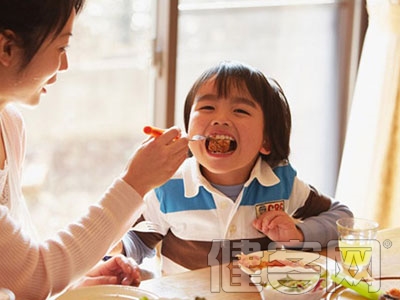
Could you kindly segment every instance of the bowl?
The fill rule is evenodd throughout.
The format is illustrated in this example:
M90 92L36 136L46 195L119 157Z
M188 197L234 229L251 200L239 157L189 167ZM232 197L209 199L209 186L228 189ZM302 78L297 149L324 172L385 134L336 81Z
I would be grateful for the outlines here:
M327 276L325 270L321 272L312 268L285 266L281 267L270 267L264 268L250 277L251 281L255 284L260 292L261 299L266 300L284 300L288 299L295 300L308 300L321 299L326 292L328 287L331 283L331 280Z

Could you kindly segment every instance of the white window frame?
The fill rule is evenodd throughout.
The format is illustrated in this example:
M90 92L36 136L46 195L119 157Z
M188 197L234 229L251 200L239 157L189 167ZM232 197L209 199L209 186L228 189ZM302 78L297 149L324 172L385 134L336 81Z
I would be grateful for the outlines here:
M339 148L337 151L339 157L337 169L339 168L346 131L349 108L351 103L361 50L364 36L367 24L366 1L364 0L272 0L267 2L251 1L247 0L238 3L236 8L254 7L254 5L272 6L283 5L330 5L338 2L340 6L340 19L338 31L338 39L341 39L341 47L336 50L342 53L339 69L339 88L338 95L340 110L338 123L340 135ZM154 41L154 48L153 59L155 71L154 102L154 124L163 127L169 127L175 125L175 96L178 29L179 0L157 0L156 33ZM214 6L204 3L200 9L223 9L223 1L221 1L222 6ZM182 7L185 9L190 9L190 7Z

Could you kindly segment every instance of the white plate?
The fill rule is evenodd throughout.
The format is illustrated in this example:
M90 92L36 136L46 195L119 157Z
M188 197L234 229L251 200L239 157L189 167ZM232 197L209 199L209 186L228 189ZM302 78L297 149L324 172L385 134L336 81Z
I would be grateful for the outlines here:
M159 299L158 296L150 292L133 287L129 286L115 285L101 285L97 286L91 286L79 288L72 290L70 290L55 299L58 300L110 300L114 299L123 300L138 300L142 297L146 297L150 300Z
M328 274L332 274L341 270L341 266L331 259L317 253L291 250L279 250L275 251L260 251L249 254L249 256L256 256L260 258L261 262L271 262L275 260L287 262L299 262L301 265L287 266L266 266L262 269L251 269L240 264L238 264L241 270L250 276L251 281L257 286L261 294L261 299L316 299L320 299L327 291L333 287L333 283ZM291 289L284 285L285 280L288 276L292 279L303 281L304 288L300 289ZM324 285L320 286L320 279L325 281ZM310 270L309 266L313 266Z

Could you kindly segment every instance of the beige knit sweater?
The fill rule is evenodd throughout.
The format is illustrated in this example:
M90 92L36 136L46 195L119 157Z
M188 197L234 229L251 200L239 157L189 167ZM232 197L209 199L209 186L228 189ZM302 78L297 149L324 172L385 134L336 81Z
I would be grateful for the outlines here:
M83 275L105 255L111 246L119 240L141 213L143 201L136 191L121 179L116 179L98 203L90 207L85 215L63 230L55 234L54 237L43 242L38 242L22 228L21 223L28 217L21 190L21 172L25 149L24 125L20 113L13 107L9 105L0 114L9 172L10 200L8 206L0 205L0 287L7 288L14 292L18 300L43 299L60 292L76 279ZM71 199L71 201L79 201L79 199Z

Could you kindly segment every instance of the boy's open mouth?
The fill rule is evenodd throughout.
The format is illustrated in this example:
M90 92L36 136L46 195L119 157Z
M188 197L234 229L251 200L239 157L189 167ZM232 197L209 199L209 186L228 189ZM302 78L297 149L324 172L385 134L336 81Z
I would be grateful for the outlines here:
M205 144L208 151L209 152L213 154L225 154L230 153L236 150L237 146L237 142L235 141L233 137L224 135L217 135L213 136L208 136Z

